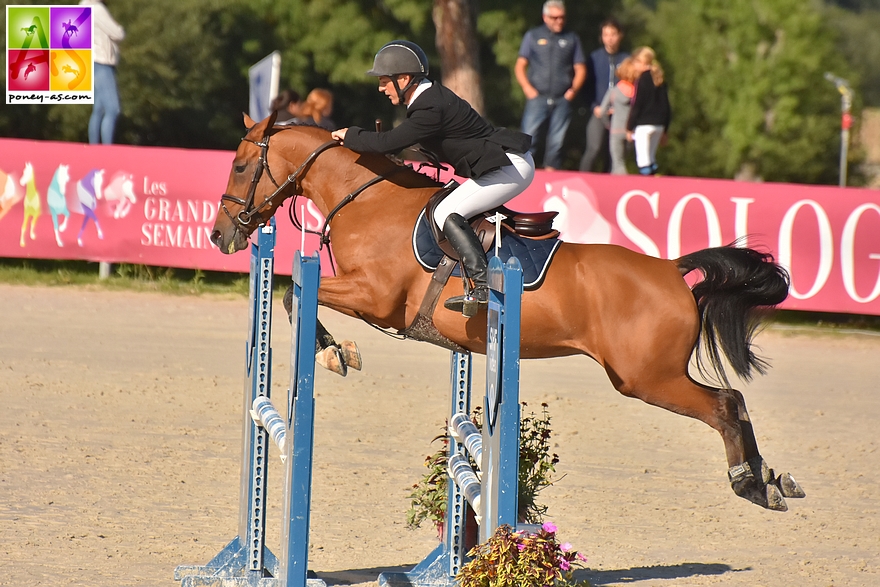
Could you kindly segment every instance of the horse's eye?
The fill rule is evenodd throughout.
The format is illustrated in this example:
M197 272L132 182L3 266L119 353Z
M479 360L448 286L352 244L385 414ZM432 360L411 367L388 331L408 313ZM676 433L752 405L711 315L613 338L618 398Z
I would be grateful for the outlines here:
M246 170L247 166L248 165L235 165L234 168L235 173L242 173Z

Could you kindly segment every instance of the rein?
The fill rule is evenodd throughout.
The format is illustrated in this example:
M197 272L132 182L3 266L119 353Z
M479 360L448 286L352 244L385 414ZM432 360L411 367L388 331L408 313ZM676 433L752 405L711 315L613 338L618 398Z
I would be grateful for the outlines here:
M294 227L303 232L320 236L319 251L327 244L328 254L335 274L335 265L330 245L330 222L337 213L368 188L387 178L382 173L371 179L344 197L328 214L320 230L316 231L307 229L297 216L295 206L296 200L303 192L302 181L319 155L332 148L342 146L336 141L327 141L316 148L294 172L288 176L280 186L272 175L268 162L268 154L270 135L266 135L261 142L242 137L242 142L249 142L260 147L260 155L245 199L225 193L221 196L221 208L233 224L236 231L244 232L253 222L255 217L262 219L259 215L268 206L292 184L293 200L288 210L289 217ZM264 171L276 188L274 192L268 196L259 205L254 205L256 189ZM236 203L244 208L234 217L226 205L227 201ZM396 172L400 168L395 168L392 173Z

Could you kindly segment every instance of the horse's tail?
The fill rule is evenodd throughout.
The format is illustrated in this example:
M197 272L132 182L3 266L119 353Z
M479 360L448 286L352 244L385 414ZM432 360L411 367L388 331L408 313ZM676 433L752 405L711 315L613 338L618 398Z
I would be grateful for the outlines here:
M684 256L674 261L683 275L699 268L705 277L692 288L701 319L701 332L695 347L698 369L705 378L709 375L700 350L702 346L714 372L726 387L730 387L720 356L722 351L738 376L745 380L751 380L753 368L763 375L769 364L752 352L751 343L762 314L783 301L788 295L790 279L786 270L775 262L771 254L748 248L740 248L734 243L728 246L705 249Z

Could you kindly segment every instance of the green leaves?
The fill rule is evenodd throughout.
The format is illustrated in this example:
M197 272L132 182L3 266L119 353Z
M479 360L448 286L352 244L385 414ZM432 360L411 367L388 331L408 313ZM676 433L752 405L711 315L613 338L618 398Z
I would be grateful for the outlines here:
M748 169L765 180L831 184L837 176L837 160L834 154L839 147L839 96L823 78L824 71L850 72L835 49L833 32L823 24L820 12L797 0L768 0L757 4L748 0L667 0L659 4L654 19L648 23L644 41L654 45L667 73L673 118L668 149L661 149L664 165L672 174L731 178Z

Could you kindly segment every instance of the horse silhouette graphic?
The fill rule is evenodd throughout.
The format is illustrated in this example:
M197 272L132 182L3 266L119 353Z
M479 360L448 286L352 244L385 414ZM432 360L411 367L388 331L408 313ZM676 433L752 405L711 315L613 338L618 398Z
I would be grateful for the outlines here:
M30 221L30 228L29 235L31 240L36 240L35 226L38 219L42 212L39 194L36 188L33 166L31 162L26 162L22 176L19 182L21 186L26 186L26 192L24 200L24 213L21 231L20 246L24 247L26 243L25 236Z
M566 182L545 183L545 195L542 202L543 210L559 212L553 225L560 231L562 239L567 242L584 243L623 244L625 239L619 229L601 214L596 196L587 184L579 180L570 180Z
M54 232L57 245L60 247L64 246L59 234L65 231L70 215L67 205L66 198L66 188L70 178L68 165L60 164L56 170L47 192L46 201L52 216ZM59 216L64 216L63 221L59 224Z
M64 36L69 38L70 36L78 34L78 29L76 25L72 24L72 19L69 19L66 23L62 23L62 27L65 29Z
M26 68L24 74L24 80L28 80L27 79L30 73L36 72L37 68L36 67L33 63L29 63Z
M34 35L37 30L37 26L38 25L34 24L29 27L24 28L21 28L21 31L24 31L28 37Z
M12 207L23 199L23 190L21 190L13 174L8 174L0 168L0 220L12 209Z
M80 71L67 64L66 64L62 66L62 72L72 74L75 76L79 76Z
M133 174L122 172L116 172L103 190L104 199L106 203L112 211L113 217L115 219L125 218L129 213L134 203L136 203L137 199L134 193Z
M77 202L75 202L76 210L71 210L84 215L83 223L78 234L77 241L79 246L83 247L83 235L90 219L95 224L98 238L103 240L103 233L95 211L97 207L97 201L102 198L102 193L104 169L91 169L82 179L78 180L76 184Z

